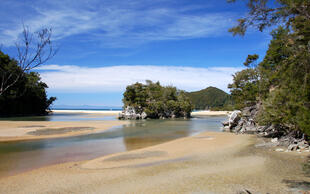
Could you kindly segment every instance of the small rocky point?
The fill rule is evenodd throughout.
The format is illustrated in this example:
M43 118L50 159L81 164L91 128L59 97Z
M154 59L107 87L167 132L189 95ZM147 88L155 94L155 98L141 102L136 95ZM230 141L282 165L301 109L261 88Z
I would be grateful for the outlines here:
M136 112L134 108L130 106L127 106L120 114L119 112L118 119L123 120L136 120L143 119L147 118L147 114L144 112L140 113L142 114L136 113Z
M262 126L258 125L255 121L256 115L257 117L259 105L255 105L253 106L244 108L242 111L238 110L233 111L229 116L228 121L222 123L224 127L223 128L224 131L237 133L238 134L248 133L249 134L256 134L260 137L269 138L269 142L257 146L279 147L283 147L284 149L280 148L276 148L275 151L281 152L285 152L294 151L301 153L302 152L310 152L309 144L307 140L305 135L299 131L292 131L282 126L270 125L266 126Z

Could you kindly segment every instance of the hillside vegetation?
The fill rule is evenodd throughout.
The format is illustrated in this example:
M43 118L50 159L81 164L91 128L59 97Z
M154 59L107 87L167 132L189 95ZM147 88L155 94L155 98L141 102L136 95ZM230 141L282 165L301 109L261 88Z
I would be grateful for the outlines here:
M223 91L215 87L209 87L207 88L199 91L191 92L187 92L186 94L189 98L193 105L196 110L207 110L205 109L218 110L231 109L232 107L232 103L230 95Z

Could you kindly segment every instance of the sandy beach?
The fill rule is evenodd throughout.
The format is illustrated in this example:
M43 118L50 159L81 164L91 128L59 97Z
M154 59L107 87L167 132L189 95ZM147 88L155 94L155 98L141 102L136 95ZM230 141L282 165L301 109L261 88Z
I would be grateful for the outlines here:
M138 150L114 154L88 161L68 163L45 167L28 172L0 179L0 193L194 193L234 193L246 189L254 193L294 193L302 189L302 183L309 184L310 178L303 175L301 165L307 155L290 154L258 149L252 145L258 140L253 136L214 132L206 132L201 134Z
M43 139L52 138L56 138L72 136L83 135L93 133L101 132L108 129L112 127L119 126L127 123L127 121L121 121L115 120L117 121L75 121L71 122L65 121L57 121L53 122L47 121L0 121L0 142L16 141L25 140Z
M228 115L232 112L230 111L209 111L205 110L207 111L196 111L191 113L191 116L215 116Z
M52 112L57 113L64 113L81 114L94 114L110 116L117 116L123 111L104 111L100 110L96 111L92 110L52 110ZM227 115L231 112L229 111L209 111L205 110L207 111L196 111L191 113L192 116L214 116Z
M309 156L309 153L293 153L275 152L273 148L256 148L254 144L260 144L262 140L253 135L237 135L232 133L216 132L204 132L197 135L178 139L168 142L144 148L104 156L89 160L45 166L16 174L12 176L6 176L0 177L0 193L196 193L235 193L247 190L253 193L297 193L310 190L310 177L305 175L302 166ZM29 140L74 136L100 132L119 125L128 124L129 121L111 121L107 120L101 121L93 121L0 121L0 141L4 142L8 141ZM226 115L227 111L200 111L197 115L209 116ZM106 115L105 111L96 112L82 112L89 116L99 114Z

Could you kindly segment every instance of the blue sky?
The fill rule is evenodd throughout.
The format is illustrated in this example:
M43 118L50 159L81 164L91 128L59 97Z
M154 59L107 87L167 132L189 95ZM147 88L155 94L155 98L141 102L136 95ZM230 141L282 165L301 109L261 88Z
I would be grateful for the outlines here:
M228 91L227 84L231 82L233 73L243 68L242 64L248 54L256 53L263 57L270 39L269 33L262 33L251 30L243 37L234 37L228 32L229 28L236 24L236 19L246 14L246 9L243 1L232 4L226 3L226 0L102 0L52 0L48 1L10 0L2 0L0 10L0 41L3 51L14 57L16 53L15 43L22 32L22 22L34 32L46 27L53 27L53 41L59 49L57 55L47 63L36 70L40 73L43 80L49 85L48 94L58 98L54 105L66 105L121 106L122 93L127 85L138 81L142 82L147 79L160 82L164 85L172 85L187 91L193 91L212 86Z

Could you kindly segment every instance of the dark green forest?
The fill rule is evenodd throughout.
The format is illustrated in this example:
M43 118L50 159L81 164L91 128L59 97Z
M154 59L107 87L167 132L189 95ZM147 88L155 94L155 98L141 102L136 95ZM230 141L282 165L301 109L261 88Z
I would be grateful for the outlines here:
M38 73L32 72L25 72L21 69L16 60L12 58L0 51L0 84L11 83L15 83L4 92L0 94L0 116L14 116L37 115L45 115L49 109L49 107L56 98L52 97L48 98L46 92L47 85L42 81Z
M259 114L256 118L261 125L270 124L281 125L286 130L302 131L310 136L310 1L300 0L278 0L271 8L266 0L248 0L249 16L238 20L239 24L230 30L235 35L244 35L249 27L256 28L261 31L267 29L273 28L271 34L272 38L265 56L261 60L257 54L252 54L247 57L244 63L246 69L236 73L233 79L233 83L229 85L232 97L238 109L257 104L260 107Z
M130 106L135 109L136 113L140 114L144 112L147 114L147 118L165 118L190 117L190 114L193 109L193 106L184 91L178 90L177 88L170 86L161 86L159 82L154 83L147 80L145 84L137 83L127 86L126 90L123 95L124 97L123 99L124 107Z
M232 103L231 96L225 92L215 87L209 87L202 90L197 91L193 92L187 92L186 94L189 98L194 106L195 110L210 110L230 110L233 108Z

